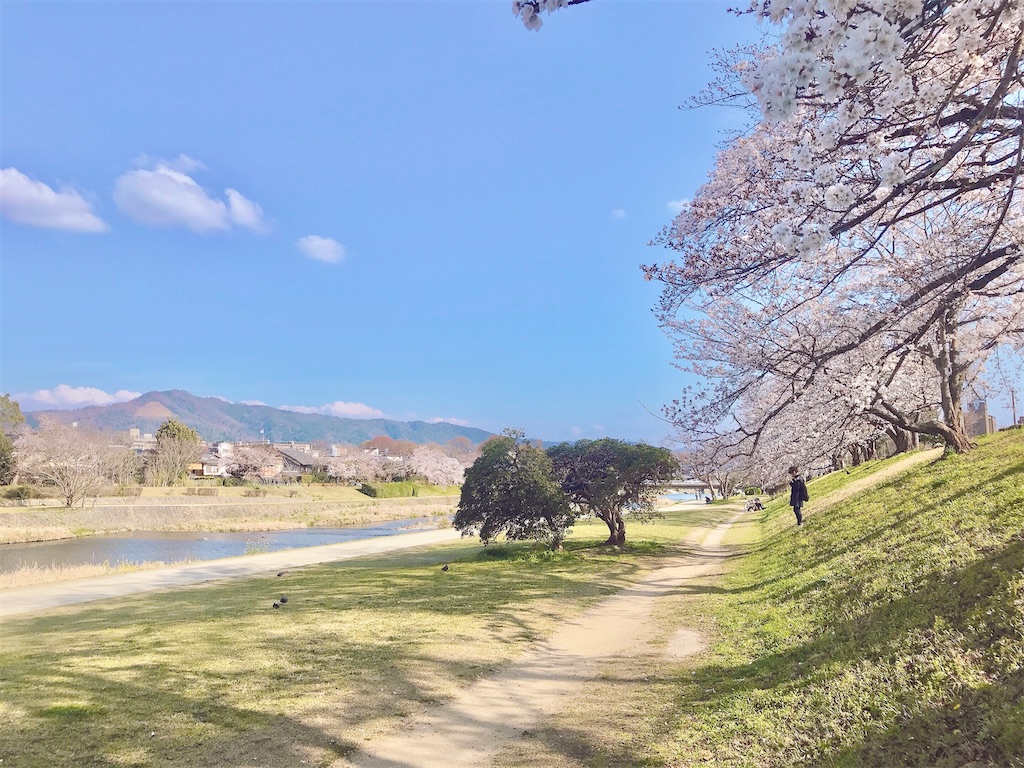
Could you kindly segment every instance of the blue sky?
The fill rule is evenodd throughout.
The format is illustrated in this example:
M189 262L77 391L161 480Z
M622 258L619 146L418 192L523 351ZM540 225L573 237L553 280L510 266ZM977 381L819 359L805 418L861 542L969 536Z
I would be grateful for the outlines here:
M677 109L709 79L708 50L753 36L755 29L717 2L596 2L552 14L541 32L527 32L506 2L322 3L7 2L2 5L2 164L28 208L3 221L2 391L18 394L26 408L87 403L163 388L359 416L452 420L496 431L511 425L547 439L611 436L660 441L668 431L654 413L684 384L650 311L659 291L642 280L639 264L663 258L648 242L672 218L672 202L690 196L711 168L716 141L735 115Z
M165 389L346 415L453 421L496 431L511 425L548 440L611 436L660 442L670 430L654 414L686 384L651 313L659 289L643 281L639 266L666 256L645 244L673 217L673 203L691 196L712 166L715 146L739 117L729 110L682 111L676 107L710 80L708 51L756 37L753 22L730 15L724 2L596 2L547 16L541 32L526 32L507 2L3 2L2 12L2 153L8 217L2 221L2 322L0 390L17 395L26 409L90 404Z

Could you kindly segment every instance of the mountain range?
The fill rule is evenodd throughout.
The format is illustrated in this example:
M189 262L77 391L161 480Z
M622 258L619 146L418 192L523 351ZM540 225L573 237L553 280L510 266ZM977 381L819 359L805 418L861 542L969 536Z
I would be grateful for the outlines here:
M154 433L165 420L173 418L193 428L207 441L256 441L262 438L273 442L322 440L332 443L357 444L381 435L417 443L444 443L456 437L464 437L477 444L494 435L484 430L445 422L431 423L420 421L404 422L387 419L353 419L321 414L305 414L262 405L246 405L212 397L199 397L179 389L162 392L150 392L130 401L102 406L93 406L72 410L48 410L28 412L25 416L30 425L35 426L42 415L64 423L73 422L105 432L125 431L134 427L145 433Z

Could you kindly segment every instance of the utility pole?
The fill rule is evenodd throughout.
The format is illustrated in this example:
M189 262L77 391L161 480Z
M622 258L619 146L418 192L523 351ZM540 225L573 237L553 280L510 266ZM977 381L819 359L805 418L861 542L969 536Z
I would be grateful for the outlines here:
M1015 390L1011 386L1010 392L1011 398L1011 402L1012 416L1013 420L1012 425L1016 426L1018 422L1017 415L1015 400Z

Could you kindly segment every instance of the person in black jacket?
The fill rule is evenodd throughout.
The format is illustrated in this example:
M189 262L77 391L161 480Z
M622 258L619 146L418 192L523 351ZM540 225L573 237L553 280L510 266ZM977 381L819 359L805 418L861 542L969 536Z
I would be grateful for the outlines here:
M802 504L810 499L804 479L800 476L798 468L794 465L789 468L791 492L789 502L792 507L795 514L798 526L802 526Z

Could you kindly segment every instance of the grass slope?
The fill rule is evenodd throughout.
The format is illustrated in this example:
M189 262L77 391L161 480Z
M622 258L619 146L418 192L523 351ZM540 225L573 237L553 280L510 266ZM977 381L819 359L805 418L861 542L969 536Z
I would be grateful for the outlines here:
M714 616L720 638L707 662L688 676L675 698L678 726L660 739L659 760L675 765L816 766L1024 766L1024 430L983 438L976 451L919 466L839 503L830 503L845 485L887 468L884 461L810 483L809 520L798 530L784 498L774 501L763 515L763 540L728 577L723 589L710 591L699 610Z

